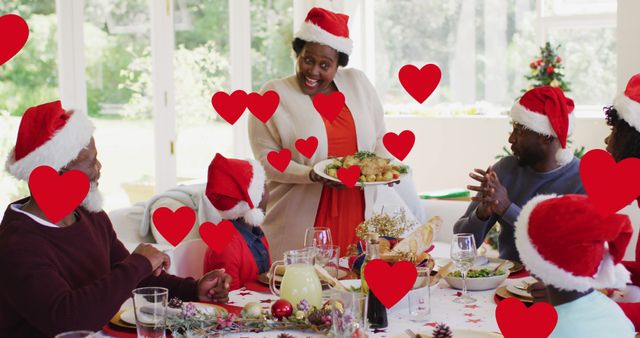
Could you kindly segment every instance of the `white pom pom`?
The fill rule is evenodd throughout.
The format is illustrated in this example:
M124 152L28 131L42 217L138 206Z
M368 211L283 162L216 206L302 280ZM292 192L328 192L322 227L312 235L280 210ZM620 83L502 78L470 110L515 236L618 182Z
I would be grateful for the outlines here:
M568 149L559 149L556 153L555 157L558 164L562 166L572 161L574 157L573 151L572 151Z
M614 266L613 260L609 252L605 252L604 256L594 280L593 287L596 288L621 288L630 282L630 274L622 264L615 264Z
M246 223L251 225L258 226L262 224L264 220L264 215L263 211L259 208L255 208L246 212L243 216L243 218Z

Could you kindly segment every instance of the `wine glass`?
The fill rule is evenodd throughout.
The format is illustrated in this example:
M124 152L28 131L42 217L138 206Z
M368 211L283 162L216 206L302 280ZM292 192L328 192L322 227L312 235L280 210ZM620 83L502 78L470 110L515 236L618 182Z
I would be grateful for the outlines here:
M304 242L304 247L310 247L320 249L327 249L333 245L331 231L328 227L313 227L306 230Z
M331 231L328 227L313 227L306 230L304 243L304 247L308 248L313 250L315 254L315 262L323 266L327 263L328 259L324 257L325 255L333 246Z
M467 274L470 268L473 266L476 254L476 246L473 234L465 233L453 234L451 249L451 257L462 276L463 282L463 288L462 295L454 299L454 302L463 304L467 304L476 302L476 299L468 295L466 283Z

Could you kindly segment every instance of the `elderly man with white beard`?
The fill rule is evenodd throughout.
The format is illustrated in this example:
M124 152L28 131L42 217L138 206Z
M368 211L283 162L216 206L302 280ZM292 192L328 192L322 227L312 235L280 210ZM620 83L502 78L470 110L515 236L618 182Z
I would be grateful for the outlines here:
M45 164L62 173L76 169L87 175L91 184L90 192L79 207L55 223L51 222L31 196L10 204L6 210L0 228L0 337L50 337L64 331L86 329L97 331L106 324L136 287L156 286L169 288L169 296L188 301L204 301L227 302L230 278L223 270L212 271L198 280L178 278L162 271L170 266L170 257L148 244L141 244L130 254L116 236L109 218L102 209L102 200L98 187L101 165L98 159L93 135L94 127L85 114L64 111L59 100L29 108L22 118L15 147L11 152L6 164L7 171L18 179L27 180L34 169Z

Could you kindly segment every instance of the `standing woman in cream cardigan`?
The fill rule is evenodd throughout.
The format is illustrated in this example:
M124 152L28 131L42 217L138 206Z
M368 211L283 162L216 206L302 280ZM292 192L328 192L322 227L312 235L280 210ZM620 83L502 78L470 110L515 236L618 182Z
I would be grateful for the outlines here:
M285 251L302 247L306 229L312 227L330 227L334 244L340 246L341 254L345 255L347 246L356 241L355 229L372 211L376 199L383 194L385 199L409 206L406 210L420 221L424 221L424 214L412 183L406 179L395 187L380 186L346 189L341 184L323 179L312 170L314 164L331 157L341 157L361 151L370 151L384 157L391 157L382 144L385 129L382 106L374 87L360 70L339 68L347 65L352 46L347 26L348 16L319 8L312 8L292 44L296 57L296 74L283 79L270 81L264 85L261 92L272 90L279 94L280 102L275 113L266 124L251 116L249 122L249 132L251 145L254 155L263 165L267 174L270 199L263 228L270 241L271 255L277 260ZM316 94L328 95L339 90L345 97L345 105L333 122L326 119L315 110L312 100ZM274 169L267 161L268 153L290 148L293 158L284 172ZM296 151L295 142L299 139L306 139L314 135L318 140L318 147L310 160ZM407 196L403 201L397 193Z

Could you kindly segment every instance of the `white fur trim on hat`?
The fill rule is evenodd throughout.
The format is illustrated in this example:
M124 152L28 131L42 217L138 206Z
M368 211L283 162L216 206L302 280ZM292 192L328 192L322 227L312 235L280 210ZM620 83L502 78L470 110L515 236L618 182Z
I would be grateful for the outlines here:
M631 99L623 94L621 94L616 97L613 104L620 117L626 121L630 125L640 132L640 103Z
M509 114L512 120L526 127L531 130L543 135L557 137L557 136L547 116L530 110L523 106L519 102L515 102ZM567 137L573 133L575 122L574 114L570 112L569 116Z
M253 225L258 225L261 224L264 218L264 213L258 207L264 192L264 185L266 177L265 171L259 162L254 160L248 160L252 167L253 176L248 188L248 193L254 207L254 209L250 209L249 204L245 201L240 201L232 208L228 210L219 210L218 212L223 219L234 220L232 219L244 218L247 223ZM262 219L257 215L258 213L262 215ZM260 222L257 224L251 222Z
M30 174L36 168L43 165L49 166L58 171L76 158L82 149L89 144L95 128L93 124L84 113L74 112L71 115L65 125L56 132L53 137L18 161L15 161L15 146L10 152L6 162L6 168L9 173L15 177L22 180L28 181Z
M353 42L351 39L334 35L324 30L311 22L304 21L299 31L295 34L294 38L299 38L306 41L320 43L331 47L340 52L350 55L353 47Z
M557 197L554 193L549 195L537 195L524 205L515 224L515 243L521 259L528 270L535 276L541 279L544 283L552 285L560 290L584 292L592 288L596 288L605 287L605 284L626 284L629 280L629 275L624 268L621 264L614 266L610 256L607 251L596 273L593 277L586 277L576 276L552 263L543 258L531 241L528 231L531 213L540 202ZM606 287L615 287L614 285L606 285Z

